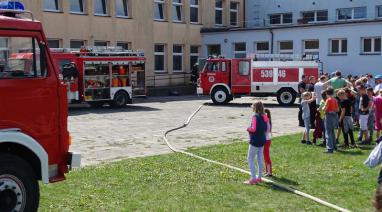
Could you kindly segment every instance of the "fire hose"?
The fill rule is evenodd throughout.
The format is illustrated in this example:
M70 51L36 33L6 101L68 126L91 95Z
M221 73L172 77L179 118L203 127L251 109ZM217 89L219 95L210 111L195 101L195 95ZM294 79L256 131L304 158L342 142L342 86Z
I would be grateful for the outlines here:
M230 169L245 173L250 175L250 172L241 168L240 168L227 164L217 161L206 158L192 153L175 148L169 141L166 137L172 132L185 128L189 125L191 121L204 106L208 104L209 103L204 103L196 109L181 126L168 130L163 134L163 138L168 147L174 152L184 154L189 156L195 158L214 164L226 167ZM349 210L343 208L323 200L290 187L289 186L278 183L266 178L262 178L263 181L267 183L271 184L284 190L289 192L300 196L314 201L325 206L341 212L349 212Z

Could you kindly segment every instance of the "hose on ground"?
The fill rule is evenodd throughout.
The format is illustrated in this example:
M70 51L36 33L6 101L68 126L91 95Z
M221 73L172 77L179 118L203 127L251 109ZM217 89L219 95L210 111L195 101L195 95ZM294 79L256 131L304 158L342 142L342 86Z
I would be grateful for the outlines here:
M191 121L204 106L208 104L208 102L206 102L199 106L188 118L181 126L168 130L163 134L163 139L168 147L174 152L184 154L189 156L195 158L214 164L226 167L230 169L245 173L250 175L250 172L241 168L240 168L227 164L217 161L202 157L192 153L181 150L176 148L172 145L171 144L167 138L168 135L172 132L185 128L189 125ZM314 201L325 206L341 212L349 212L349 210L343 208L333 204L325 201L321 199L305 193L303 192L290 187L289 186L278 183L266 178L262 178L264 182L271 184L284 190L289 192L300 196Z

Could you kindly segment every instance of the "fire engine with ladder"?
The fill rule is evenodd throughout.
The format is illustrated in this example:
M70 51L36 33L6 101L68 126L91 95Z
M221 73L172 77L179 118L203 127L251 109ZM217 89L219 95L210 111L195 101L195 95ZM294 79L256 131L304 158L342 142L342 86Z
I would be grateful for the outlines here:
M216 104L226 104L235 98L243 96L252 96L259 97L276 96L277 100L280 105L293 105L298 93L298 84L303 75L318 77L321 64L314 56L287 55L265 54L254 54L247 58L235 59L227 59L222 57L205 59L198 61L201 69L200 76L198 82L197 93L200 95L210 95L212 100Z
M72 168L80 165L81 155L69 152L71 141L67 123L68 114L67 93L66 85L60 79L59 72L47 45L47 40L41 22L33 19L33 14L25 10L23 5L17 1L1 1L0 6L0 119L0 211L38 211L40 194L38 180L46 184L65 180L65 174Z

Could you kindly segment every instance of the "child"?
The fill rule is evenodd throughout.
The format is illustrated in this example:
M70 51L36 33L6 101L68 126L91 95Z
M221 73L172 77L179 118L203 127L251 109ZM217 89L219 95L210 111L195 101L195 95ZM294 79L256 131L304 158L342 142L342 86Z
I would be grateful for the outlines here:
M301 142L303 144L307 143L305 144L311 145L309 133L310 129L310 121L311 123L310 116L310 108L309 104L316 100L315 99L310 92L304 92L302 95L302 99L301 106L303 114L302 115L304 123L305 128Z
M338 125L339 118L338 117L338 111L339 109L337 100L333 97L334 93L334 89L330 88L326 90L327 99L324 107L325 115L325 129L326 141L327 141L326 145L327 149L324 153L333 153L333 151L337 149L335 139L335 129Z
M269 120L267 128L268 129L266 133L266 142L264 146L264 158L266 169L266 176L271 177L272 177L272 162L270 156L271 137L272 124L271 117L271 113L269 109L265 109L266 116L267 116Z
M264 105L260 101L253 104L252 107L255 114L252 118L251 126L246 130L249 132L250 138L248 154L248 162L251 173L251 179L245 182L246 184L253 185L262 182L263 162L263 149L266 142L266 132L269 131L268 127L269 121L267 117L264 112ZM258 170L258 176L256 176L256 167L254 161L257 156Z
M360 95L360 102L359 107L360 115L359 119L361 135L361 141L363 136L366 139L360 144L369 144L371 143L369 138L368 127L368 121L370 105L370 99L368 95L367 94L366 89L364 85L359 85L357 90L359 91Z
M368 121L368 128L369 136L370 144L373 138L375 118L375 112L373 104L374 96L374 91L372 87L368 87L370 88L367 88L367 94L370 100L370 105Z
M379 95L378 96L374 98L374 102L375 118L375 122L376 138L376 142L378 143L382 141L382 137L380 137L380 132L382 129L382 89L378 91Z
M321 121L321 128L323 140L322 146L326 146L326 142L325 129L325 122L324 124L325 117L325 113L324 108L326 104L327 97L326 92L326 90L325 90L321 92L321 97L322 97L320 102L318 110L320 117L319 117Z
M351 115L352 107L352 102L348 98L345 91L341 90L342 91L339 91L337 95L340 100L341 111L340 120L341 125L344 139L345 147L346 148L350 147L349 146L349 136L350 138L352 147L354 148L355 147L355 143L353 131L354 129L353 120Z

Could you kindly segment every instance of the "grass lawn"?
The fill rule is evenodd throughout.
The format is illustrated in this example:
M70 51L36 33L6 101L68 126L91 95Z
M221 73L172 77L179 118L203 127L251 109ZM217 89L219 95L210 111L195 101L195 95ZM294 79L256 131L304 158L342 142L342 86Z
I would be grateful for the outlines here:
M247 175L179 154L169 154L158 156L132 159L85 168L71 172L66 182L41 187L40 211L130 211L134 210L145 211L328 211L329 209L314 202L265 184L253 186L244 185L242 182L248 179ZM299 144L299 136L292 135L275 138L272 144L271 151L274 167L275 181L281 182L332 203L354 211L372 211L372 200L376 185L376 180L379 170L367 168L363 163L370 151L371 147L367 150L354 149L336 153L332 155L322 154L324 148ZM247 169L246 158L247 144L243 142L227 145L220 145L189 150L201 155Z

